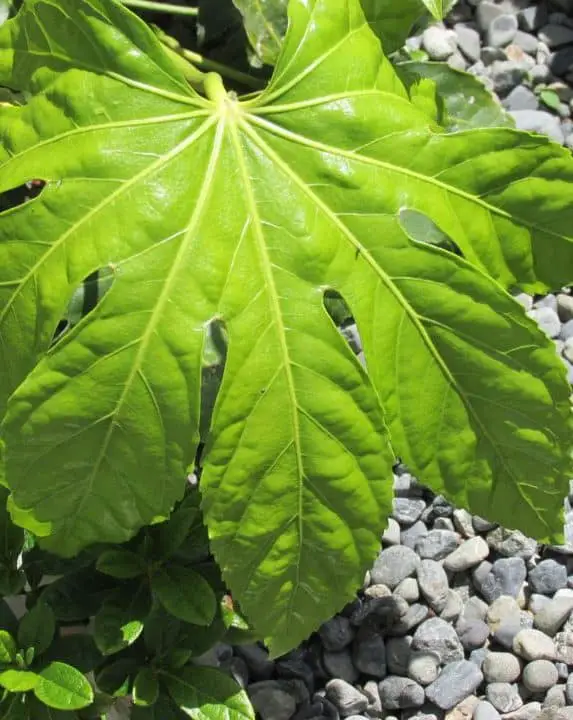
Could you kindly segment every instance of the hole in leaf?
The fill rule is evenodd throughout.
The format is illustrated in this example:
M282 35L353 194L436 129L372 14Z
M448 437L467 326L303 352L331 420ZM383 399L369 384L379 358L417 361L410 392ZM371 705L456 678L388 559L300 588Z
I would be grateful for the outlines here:
M203 450L210 428L213 411L223 376L227 354L228 340L224 323L219 319L215 319L207 326L203 348L202 366L201 401L200 432L200 442L196 456L196 466L200 468Z
M353 318L349 307L344 299L339 293L332 289L328 289L325 293L323 299L323 304L328 314L337 327L339 331L354 354L357 355L360 361L364 366L366 365L364 355L362 348L362 343L357 326Z
M112 266L107 266L89 274L77 289L73 293L68 305L65 316L59 322L53 337L52 344L55 344L68 331L80 322L80 320L91 312L97 305L112 285L114 274Z
M419 243L423 243L435 246L459 256L463 258L463 254L455 242L445 233L426 215L415 210L404 208L399 212L399 220L402 228L412 240Z
M0 212L5 212L17 207L39 196L45 186L45 181L38 179L33 179L24 184L15 187L0 193Z

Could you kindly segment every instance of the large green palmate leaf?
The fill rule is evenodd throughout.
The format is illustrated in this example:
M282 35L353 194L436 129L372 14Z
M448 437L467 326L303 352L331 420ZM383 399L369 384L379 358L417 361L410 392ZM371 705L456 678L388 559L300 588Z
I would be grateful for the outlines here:
M92 541L123 542L183 495L185 472L194 459L200 419L199 394L205 330L214 319L225 324L229 348L206 450L201 492L213 550L236 599L276 655L292 647L351 597L378 549L380 532L391 507L391 452L382 413L384 407L393 448L427 484L472 511L547 540L560 536L559 512L570 466L569 387L553 346L502 287L517 285L536 290L571 282L573 271L573 162L567 151L543 139L504 128L446 134L411 102L365 19L358 0L291 0L289 32L267 90L243 102L226 93L218 76L208 76L205 99L190 88L146 26L110 0L28 0L18 17L0 30L0 83L32 93L26 107L0 109L0 130L4 139L0 191L39 176L47 182L39 198L0 215L0 361L3 402L10 397L4 425L7 479L17 505L36 521L52 524L47 545L68 556ZM97 268L113 266L114 282L96 308L47 352L54 330L77 286ZM324 295L337 290L350 307L364 341L367 375L324 309ZM465 260L407 234L400 221L406 210L424 215L465 254Z

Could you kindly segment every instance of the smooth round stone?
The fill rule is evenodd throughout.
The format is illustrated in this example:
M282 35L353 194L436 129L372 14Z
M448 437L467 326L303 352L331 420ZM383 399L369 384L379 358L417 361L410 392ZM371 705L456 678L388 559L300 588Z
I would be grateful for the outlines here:
M519 605L513 597L505 596L501 596L494 601L489 607L486 606L485 620L493 633L505 621L518 617L520 610Z
M475 531L473 525L471 514L463 508L455 508L452 515L455 528L465 537L470 538L475 536Z
M523 629L516 634L513 642L513 651L520 657L528 661L532 661L542 659L550 660L555 659L556 649L554 641L549 637L540 631L533 629Z
M458 547L460 541L460 537L458 533L450 530L440 529L431 529L425 537L421 538L416 542L415 549L416 553L423 559L441 560L447 556Z
M489 628L487 624L480 620L468 620L457 624L456 631L463 647L468 652L483 646L489 637Z
M550 636L554 636L557 631L563 626L573 610L573 598L569 597L554 597L537 612L534 615L534 623L535 627Z
M469 656L469 660L475 664L481 670L484 661L488 654L489 654L490 650L486 648L479 648L479 649L472 651Z
M413 578L406 578L396 587L393 594L403 598L405 600L410 603L417 602L420 596L420 590L417 581Z
M386 660L388 672L398 675L403 676L407 675L407 671L412 651L411 646L413 638L409 637L391 637L386 640Z
M542 608L552 601L550 598L544 595L537 593L532 593L529 599L528 604L528 609L535 615L540 612Z
M543 707L557 707L555 708L565 707L566 703L565 686L563 685L558 685L549 688L545 696L543 703Z
M428 529L426 525L422 520L418 520L413 525L406 527L401 531L400 540L401 544L413 550L415 547L419 539L424 537L428 534Z
M541 659L528 663L523 670L522 681L525 687L533 693L545 692L551 687L557 684L558 680L558 672L553 663L548 660Z
M536 110L539 105L537 95L523 85L520 85L515 88L503 99L503 107L510 111L523 110Z
M326 697L340 712L344 716L360 713L366 710L368 706L368 700L366 696L350 684L340 679L336 678L327 682L325 687L326 693Z
M441 619L450 622L456 621L463 609L463 600L459 592L453 589L449 589L445 606L440 614Z
M400 526L397 521L393 518L389 516L387 526L381 538L383 544L392 546L400 544L400 536L401 530Z
M567 678L566 687L566 700L569 705L573 705L573 673Z
M396 676L392 676L382 680L379 684L379 690L382 707L386 710L390 710L410 708L417 708L424 704L425 698L424 689L417 683L409 678Z
M489 702L484 700L480 701L474 711L473 720L500 720L501 716L494 706Z
M548 595L552 595L558 590L567 587L567 571L564 565L552 559L542 560L535 568L530 571L528 579L531 588L537 593Z
M410 548L398 545L382 550L377 558L371 571L371 579L374 584L383 584L393 590L402 580L414 574L421 560L414 551Z
M462 572L471 568L477 565L487 558L489 554L489 547L486 541L480 536L476 536L465 541L444 559L444 568L451 572Z
M511 653L499 652L489 652L485 658L482 666L482 670L485 680L490 683L498 682L507 683L515 682L519 677L521 673L521 664L517 657Z
M480 598L476 594L467 600L464 605L463 610L460 616L460 620L485 620L488 612L488 605Z
M249 686L248 692L254 708L262 720L290 720L296 711L296 701L294 697L284 689L275 681L269 680L255 683Z
M425 30L422 36L422 46L432 60L445 60L451 56L455 51L457 47L456 34L452 31L436 26L431 26Z
M497 523L491 522L477 515L472 515L472 522L474 529L477 533L486 533L496 528L498 525Z
M459 23L454 26L454 31L456 34L456 39L458 48L469 61L476 62L480 59L481 46L479 33L472 28Z
M448 592L449 588L447 575L441 564L433 560L422 560L417 570L418 584L421 592L431 607L436 613L440 613L445 607L448 597Z
M518 692L517 686L507 683L488 683L485 692L486 698L497 710L503 714L515 711L523 705L523 701Z
M341 679L351 684L357 681L359 673L355 667L350 652L346 649L339 652L323 652L323 664L326 671L331 677Z
M408 676L417 683L423 686L429 685L437 679L439 673L440 661L439 656L434 653L426 651L414 651L411 656L408 666Z
M499 625L493 634L494 640L501 646L509 650L513 650L513 643L516 636L523 628L519 616L506 619Z
M475 691L483 681L483 675L475 664L466 660L458 660L446 665L436 680L426 688L426 698L443 710L449 710Z
M366 675L376 678L381 679L385 677L387 673L386 656L384 640L380 635L368 633L356 638L353 648L353 659L354 665L358 671Z
M392 624L388 629L388 633L392 635L406 635L428 617L429 609L425 604L417 603L413 603L400 617L398 621Z
M413 637L412 644L412 649L434 652L440 657L440 661L444 664L464 659L464 650L454 629L450 624L439 618L431 618L424 621L417 629Z
M489 46L496 47L504 47L512 42L518 30L518 21L516 15L502 14L492 20L487 29L486 37L486 41Z
M410 525L416 522L420 517L426 506L426 505L423 499L410 498L406 497L395 497L393 503L393 509L392 516L399 524Z
M557 296L557 309L560 320L564 323L568 321L573 319L573 295L564 293L559 293Z
M336 652L341 651L351 643L354 637L354 631L348 618L340 615L336 615L330 620L323 624L319 629L318 633L324 647L327 651Z

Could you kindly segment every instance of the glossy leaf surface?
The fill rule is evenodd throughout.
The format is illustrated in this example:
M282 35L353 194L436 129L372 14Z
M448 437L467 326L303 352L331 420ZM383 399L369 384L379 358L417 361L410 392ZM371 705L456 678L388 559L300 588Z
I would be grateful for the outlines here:
M570 388L553 346L503 288L518 284L535 291L565 285L573 274L573 160L568 152L543 139L506 129L445 133L413 103L365 19L358 0L290 0L290 27L268 88L242 103L210 74L204 98L189 87L150 31L112 0L28 0L18 17L0 28L0 83L32 93L27 106L0 110L0 129L5 140L0 169L0 190L41 175L48 182L38 198L0 216L0 382L5 399L11 395L5 422L7 480L18 506L51 527L50 547L69 555L92 541L122 542L159 515L166 516L181 495L198 440L200 383L205 329L214 319L224 323L229 343L223 380L214 411L201 482L204 512L214 553L240 606L277 655L293 647L353 595L378 550L380 532L391 509L391 468L396 452L426 484L474 512L549 541L560 537L560 511L570 469ZM90 272L111 265L115 279L98 306L46 354L52 334L73 292ZM324 295L334 289L348 304L364 343L368 375L324 309ZM465 260L408 234L400 221L404 209L423 214L464 254ZM12 47L26 53L27 63L18 63ZM79 83L91 102L77 99Z
M255 714L245 691L232 679L217 669L205 667L189 666L175 673L164 674L164 681L172 698L185 715L195 720L254 720Z
M38 682L34 688L34 693L38 700L50 707L59 710L76 710L86 707L92 703L94 698L93 691L87 679L75 668L60 662L53 662L40 672Z

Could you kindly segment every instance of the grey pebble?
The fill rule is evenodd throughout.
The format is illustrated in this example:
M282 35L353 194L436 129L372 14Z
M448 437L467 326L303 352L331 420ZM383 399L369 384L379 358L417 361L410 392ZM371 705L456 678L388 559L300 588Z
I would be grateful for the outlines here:
M479 29L484 33L486 32L493 20L503 14L504 14L504 9L488 0L484 0L481 2L471 3L477 5L476 12L476 19Z
M523 628L519 615L514 617L503 620L493 633L494 640L502 647L509 650L513 650L514 639Z
M379 684L379 691L383 709L390 710L419 707L424 703L425 697L424 689L417 683L409 678L396 676L392 676L382 680Z
M537 34L538 38L543 42L551 49L556 49L566 45L573 44L573 29L567 27L561 24L548 24L541 28Z
M396 545L400 544L400 536L401 530L400 526L397 521L393 518L389 516L387 526L382 535L381 539L383 544L388 545Z
M573 598L569 597L555 597L549 601L534 614L534 623L535 627L550 636L554 636L561 628L573 610Z
M486 601L491 602L502 596L509 596L517 598L522 588L527 575L525 563L522 558L515 557L513 558L502 558L494 562L490 572L483 579L479 584L479 589Z
M449 710L476 690L484 679L482 673L474 663L463 659L446 665L436 680L426 688L426 698L443 710Z
M492 632L494 632L504 621L514 619L518 616L520 609L514 597L502 596L486 607L484 616Z
M411 525L419 519L426 506L424 500L415 498L401 497L395 497L393 503L393 509L392 516L399 524Z
M516 635L513 641L513 651L520 657L528 661L543 659L555 660L556 651L555 644L553 640L539 630L531 629L522 629Z
M413 550L419 540L427 535L428 531L426 524L423 521L419 520L417 522L401 531L401 544Z
M489 76L493 84L495 91L501 96L507 95L510 91L521 83L525 76L527 71L520 63L509 60L497 60L492 62L489 71ZM533 112L531 111L520 111L523 112Z
M552 559L541 560L537 566L530 571L528 579L530 585L535 592L547 595L551 595L563 588L567 587L567 571L564 565Z
M539 42L535 35L519 30L515 33L512 43L518 46L525 52L533 56L538 51Z
M485 658L482 666L482 670L485 680L490 683L494 682L511 683L517 681L521 674L521 664L518 658L511 653L503 652L489 652Z
M340 679L336 678L329 681L325 686L326 698L331 701L339 711L343 717L358 713L365 711L368 705L368 700L366 696L350 684Z
M470 538L475 536L475 531L473 525L471 514L464 508L457 508L453 510L452 519L457 530L466 538Z
M409 603L418 602L420 595L420 591L417 580L413 578L406 578L396 587L393 594L401 597Z
M522 681L525 687L533 693L537 693L546 691L551 687L557 684L558 680L558 672L553 663L548 660L540 659L528 663L523 670Z
M407 672L409 677L419 684L425 686L430 684L435 681L439 674L440 660L439 656L432 652L424 651L415 651L411 653Z
M543 3L531 5L520 10L518 14L518 18L519 26L525 31L530 33L536 31L548 22L548 13L547 6Z
M412 652L411 646L412 642L412 637L408 636L402 637L392 637L387 639L386 644L386 659L388 671L397 675L406 676L409 662Z
M453 622L457 620L463 609L464 605L463 600L459 592L450 588L448 591L446 603L440 615L441 619L451 622Z
M504 720L540 720L541 705L538 701L526 703L520 708L513 712L504 715Z
M567 680L565 688L566 695L566 699L568 704L573 705L573 674L570 674Z
M471 568L477 565L489 556L489 547L486 541L480 535L466 540L444 559L444 568L449 571L454 572L461 572Z
M564 293L557 294L557 309L560 320L564 323L568 321L573 319L573 295Z
M379 679L385 678L387 672L385 644L383 638L378 634L373 634L370 631L362 636L358 636L355 641L353 647L353 659L356 669L363 674Z
M445 621L439 618L431 618L424 621L417 629L413 637L412 644L412 649L417 650L424 650L434 652L440 657L440 661L444 664L464 659L464 652L460 641L453 627Z
M422 560L417 570L418 583L421 592L431 607L436 613L440 613L444 608L447 602L449 589L448 578L444 569L441 564L436 561L427 559L429 560Z
M456 626L456 631L462 645L467 652L469 652L483 646L489 637L489 627L484 621L478 620L461 621Z
M517 686L513 684L505 683L488 683L485 692L486 698L497 710L503 714L515 711L523 705L523 701L519 694Z
M415 548L416 553L423 559L439 560L444 558L454 551L458 546L460 542L460 537L458 533L448 530L438 529L434 529L429 531L427 535L417 541Z
M458 23L453 28L456 35L457 46L466 58L472 62L477 62L480 58L481 45L479 33L472 28Z
M328 651L336 652L341 650L348 646L352 641L354 637L354 631L348 618L340 615L336 615L330 620L325 623L319 628L318 633L324 648Z
M373 583L378 584L383 584L393 590L400 582L414 573L420 563L420 559L412 549L398 545L391 547L382 550L377 558L371 571L371 578Z
M323 664L326 671L330 677L342 679L348 683L355 683L359 676L359 673L354 664L348 648L338 652L331 652L325 651L323 654Z
M551 308L545 307L534 308L529 314L537 323L542 331L550 338L556 338L560 335L561 325L557 312ZM543 121L549 124L542 128L536 132L543 132L553 137L549 132L551 123L547 117ZM559 137L562 137L562 132L559 127ZM554 136L556 140L558 135L556 132ZM559 139L559 142L563 143L563 139ZM543 114L548 116L548 113ZM549 116L552 118L555 116ZM537 111L541 113L542 111ZM516 123L518 122L516 118Z
M254 708L262 720L290 720L295 712L297 703L294 697L284 689L278 681L267 680L250 684L248 688L248 693Z
M566 704L565 685L556 685L548 689L543 702L543 707L564 707Z
M484 661L490 651L486 648L481 648L472 651L469 656L469 660L475 664L481 669Z
M424 31L422 38L422 46L432 60L445 60L453 54L457 47L456 36L454 32L438 26L431 26Z
M526 560L532 557L537 551L537 541L527 537L519 531L511 531L501 527L498 527L487 534L487 540L489 547L504 557L520 557Z
M494 706L489 702L484 700L479 702L479 703L475 709L473 716L473 720L500 720L501 716Z
M533 92L523 85L519 85L512 90L503 100L503 107L509 111L524 110L534 110L538 109L539 104L537 96Z
M505 47L511 43L518 29L518 21L516 16L511 14L501 14L490 22L487 28L486 35L486 40L487 44L493 47Z
M426 605L419 603L414 603L407 609L405 613L401 615L398 621L393 623L388 629L388 632L392 635L405 635L415 628L427 618L430 611Z
M485 620L488 610L488 605L480 598L476 594L468 599L463 608L463 610L460 616L460 620Z
M246 662L251 678L258 680L265 680L269 679L273 676L275 669L275 662L269 658L268 652L258 645L241 645L236 647L234 652Z

